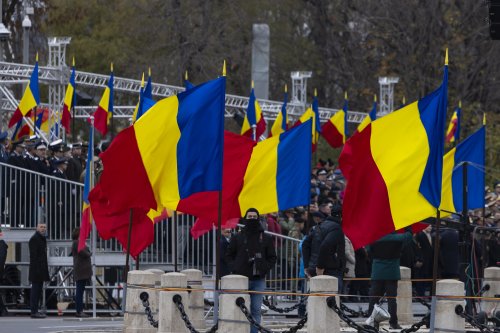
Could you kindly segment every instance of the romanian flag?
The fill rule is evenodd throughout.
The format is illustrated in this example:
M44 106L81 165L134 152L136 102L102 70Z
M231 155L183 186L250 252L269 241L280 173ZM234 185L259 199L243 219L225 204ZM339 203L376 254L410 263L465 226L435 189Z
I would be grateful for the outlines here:
M356 248L369 244L392 231L400 229L435 215L441 200L442 173L445 117L446 113L448 69L447 56L442 85L435 91L416 102L410 104L395 112L367 125L363 131L352 137L345 144L339 160L340 167L347 181L343 205L343 230Z
M310 200L311 148L311 134L312 121L308 121L275 137L272 137L258 143L254 148L243 181L243 187L239 195L240 217L244 214L247 209L253 207L258 209L261 214L274 212L302 205L308 205Z
M35 66L31 75L30 82L27 87L21 100L16 110L10 119L8 127L10 128L18 123L24 117L28 115L28 113L40 103L39 91L38 68L38 54L37 54Z
M252 87L250 95L249 100L247 111L242 127L241 131L241 135L251 138L255 141L258 141L258 138L265 132L266 128L266 123L264 118L259 104L256 99L252 81ZM253 128L255 128L255 136L254 138Z
M132 126L125 129L117 135L108 149L100 155L104 165L104 170L100 179L100 185L103 196L109 199L106 208L109 213L117 213L134 208L139 208L147 212L151 209L160 211L164 208L176 210L180 201L198 192L220 191L222 186L222 161L225 94L225 76L198 86L192 89L159 101ZM91 192L90 202L93 203Z
M450 121L446 134L446 143L454 142L458 142L460 133L460 129L461 107L461 102L459 102L459 105L455 110Z
M360 124L357 129L358 132L360 132L371 122L375 120L376 120L377 115L377 99L375 94L374 96L374 101L372 109L369 113L368 116L366 116Z
M274 122L270 132L270 137L279 135L280 134L284 132L288 129L288 117L286 108L287 106L287 87L285 84L285 88L284 101L281 110L278 114Z
M444 156L443 165L443 184L441 205L440 209L449 212L462 212L464 208L463 205L463 184L464 162L467 162L467 209L475 209L484 207L485 203L485 141L486 131L484 125L480 129L452 149Z
M347 93L345 93L345 101L343 109L334 114L323 126L322 130L322 134L325 139L332 147L337 148L342 146L346 142L347 132L347 114L348 106Z
M94 125L97 130L104 136L107 134L109 121L112 117L113 113L113 90L114 83L113 64L111 64L111 74L106 87L102 96L98 107L94 114Z
M91 125L89 136L88 150L87 159L87 166L85 170L85 175L83 196L82 217L80 229L79 239L78 246L78 251L81 251L86 245L86 240L90 233L92 220L90 203L89 200L89 193L91 189L91 179L93 172L92 170L93 166L93 128Z
M66 133L70 133L71 110L76 104L76 97L75 90L76 92L75 76L76 78L75 69L75 61L73 57L73 63L72 70L69 82L66 91L61 121L61 125L65 128Z

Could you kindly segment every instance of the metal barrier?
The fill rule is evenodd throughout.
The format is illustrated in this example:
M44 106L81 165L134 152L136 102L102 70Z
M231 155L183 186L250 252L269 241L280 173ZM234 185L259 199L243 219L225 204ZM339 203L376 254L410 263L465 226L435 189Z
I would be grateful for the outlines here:
M72 262L69 256L71 245L71 233L74 228L80 226L83 191L83 184L36 172L0 162L0 225L11 230L27 230L25 242L27 242L38 222L43 221L47 223L48 231L49 262L56 266L66 265L71 266ZM192 268L201 270L206 277L213 278L215 273L216 234L213 230L195 240L190 236L190 230L195 221L195 217L176 213L174 216L156 224L154 242L139 257L140 266L156 267L166 270L182 270ZM277 291L297 291L297 281L292 279L298 276L299 264L298 245L300 240L269 232L265 232L272 235L278 258L277 263L268 276L267 289ZM115 260L117 255L123 256L123 248L115 239L104 241L98 237L96 255L110 257L103 265L119 265L120 261ZM56 258L61 260L50 260Z

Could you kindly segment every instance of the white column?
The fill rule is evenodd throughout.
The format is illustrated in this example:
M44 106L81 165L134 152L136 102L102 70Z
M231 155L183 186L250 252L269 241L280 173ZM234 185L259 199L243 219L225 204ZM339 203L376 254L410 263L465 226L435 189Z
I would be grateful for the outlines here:
M436 333L453 331L454 332L465 332L465 319L459 316L455 312L456 305L460 305L464 306L464 298L451 298L439 297L442 296L465 296L464 283L459 281L445 279L437 282L436 289L436 296L435 329Z
M500 267L489 267L484 270L484 277L483 288L487 285L490 286L485 288L486 290L483 295L485 297L493 297L500 294ZM490 313L497 305L498 307L498 302L494 302L485 300L486 301L482 301L482 309L488 313Z
M154 291L146 288L153 288L155 285L156 275L150 272L137 270L128 271L128 282L126 300L126 311L124 317L124 333L156 333L156 329L149 322L145 313L144 307L139 297L142 292L147 292L149 295L149 299L150 305L157 303L157 298ZM156 318L158 309L157 306L152 306L151 309Z
M333 310L327 306L326 300L329 296L315 296L311 295L308 299L307 308L308 317L307 326L307 333L340 332L340 327L338 315ZM318 293L335 294L338 292L338 279L334 277L326 275L320 275L322 276L317 276L310 279L310 294ZM339 297L336 297L337 306L340 306Z
M204 318L204 291L196 291L202 289L202 271L195 269L186 269L180 272L185 274L187 278L187 285L193 290L189 294L188 311L189 309L188 315L193 325L196 329L205 329L206 325Z
M410 324L414 321L413 315L412 304L412 294L411 273L411 269L407 267L401 266L400 268L401 280L398 281L398 287L397 296L398 294L397 303L397 311L398 321L403 323Z
M219 316L218 333L248 333L250 329L250 325L244 314L242 313L240 309L236 304L236 299L240 297L244 298L247 308L250 309L250 298L249 294L244 292L244 291L248 290L248 278L240 275L228 275L221 278L221 287L222 291L219 297ZM237 290L241 293L226 293L232 290Z
M176 305L173 301L173 298L176 294L181 296L184 307L187 308L188 292L175 290L171 291L165 291L161 290L159 298L159 318L158 333L187 333L189 332L185 325L184 321L181 319L181 315ZM175 272L163 274L161 280L161 284L162 288L187 288L187 279L186 275Z

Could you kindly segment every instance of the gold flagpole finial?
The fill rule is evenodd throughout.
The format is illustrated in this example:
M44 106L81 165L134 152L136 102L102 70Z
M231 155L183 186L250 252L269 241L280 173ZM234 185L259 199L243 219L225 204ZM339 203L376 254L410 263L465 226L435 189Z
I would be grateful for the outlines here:
M75 58L73 55L72 61L72 65L74 68L76 63L75 62Z
M287 92L287 84L285 84L284 91L286 94Z
M445 65L448 66L448 48L446 48L445 59Z
M459 108L462 108L462 103L460 99L459 104Z
M402 103L404 106L406 104L406 100L405 96L403 96Z
M254 89L254 82L252 79L251 84L251 89Z
M226 60L223 61L223 65L222 76L224 76L225 78L226 74Z
M111 62L110 69L112 73L114 70L113 62Z
M374 94L374 102L377 102L377 96L378 95Z
M151 77L151 67L149 67L148 70L148 76Z
M316 87L314 90L314 97L317 97L318 96Z
M37 63L39 59L38 52L36 52L36 61Z
M486 113L483 113L483 124L485 127L486 123Z
M346 90L345 92L345 97L344 95L346 101L347 99L348 101L348 94Z
M185 73L185 77L184 78L186 82L188 79L188 72L186 69Z
M144 88L145 82L145 76L143 71L142 75L141 84L141 88Z

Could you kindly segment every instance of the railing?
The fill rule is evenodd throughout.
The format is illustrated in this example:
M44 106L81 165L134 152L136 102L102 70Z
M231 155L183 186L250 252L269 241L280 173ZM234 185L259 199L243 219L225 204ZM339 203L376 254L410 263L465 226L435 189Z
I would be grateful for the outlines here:
M43 221L47 223L48 230L49 262L55 262L50 258L61 258L60 262L71 265L70 254L72 230L80 225L83 193L83 184L58 178L0 162L0 225L8 230L22 230L31 231L35 229L38 222ZM193 216L177 214L161 222L156 223L154 241L139 257L140 268L154 267L169 271L193 268L200 269L207 278L213 278L215 271L216 236L215 229L196 239L191 238L190 229L196 220ZM268 276L268 289L279 291L292 291L297 290L296 280L283 280L298 277L298 240L278 234L268 232L273 238L278 258L276 265ZM123 255L123 247L114 240L102 240L98 236L96 254L102 256ZM120 265L122 261L115 261L114 266ZM27 233L27 241L31 235Z

